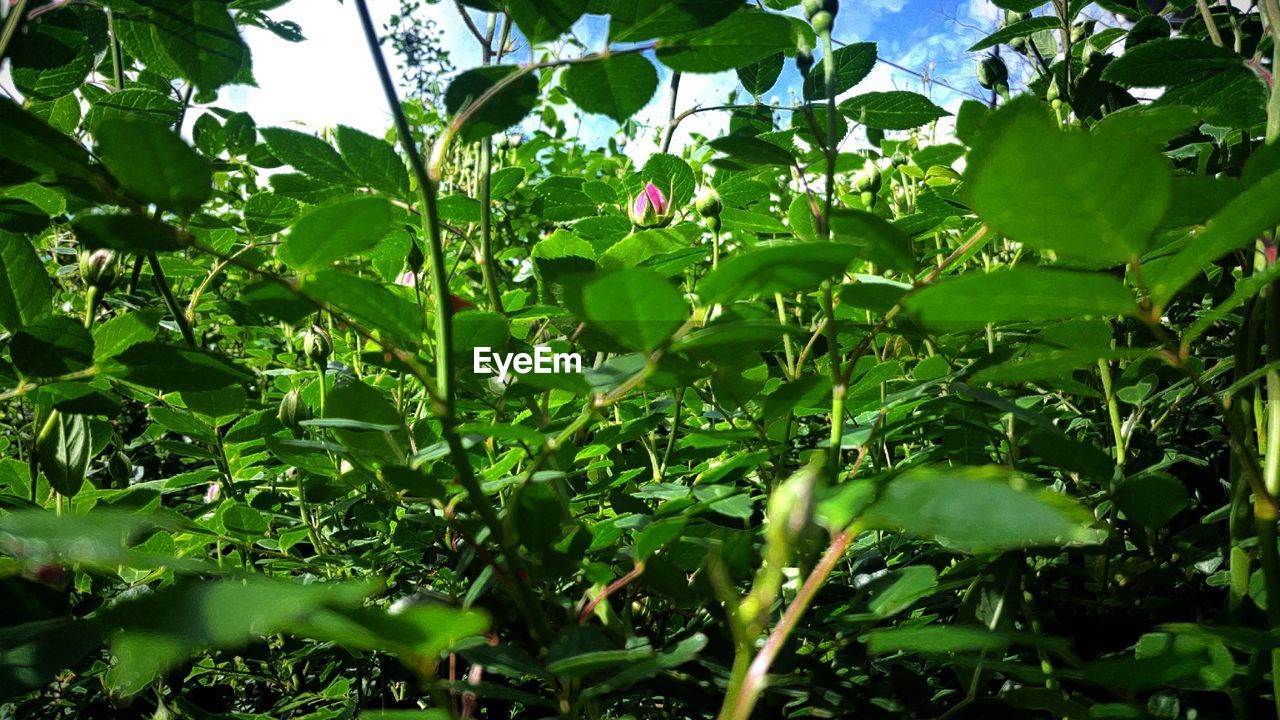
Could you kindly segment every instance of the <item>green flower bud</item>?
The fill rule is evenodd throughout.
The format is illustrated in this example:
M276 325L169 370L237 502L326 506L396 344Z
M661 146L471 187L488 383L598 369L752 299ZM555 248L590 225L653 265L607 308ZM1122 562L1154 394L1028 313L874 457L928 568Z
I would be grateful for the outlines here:
M292 389L282 399L278 407L277 418L282 425L296 434L300 434L302 429L301 423L311 418L309 408L301 399L299 389Z
M869 210L875 207L877 196L873 193L868 191L860 192L860 199L864 207Z
M1045 99L1052 103L1059 100L1060 96L1060 91L1057 79L1055 76L1050 82L1046 90Z
M87 285L95 287L101 292L105 292L111 289L117 281L118 255L113 250L101 249L90 252L82 252L79 257L79 269L82 278Z
M419 246L416 241L411 241L411 247L406 259L409 268L415 273L421 270L425 262L424 256Z
M108 474L119 485L127 485L132 478L134 470L133 464L127 455L120 450L116 450L111 456L108 462Z
M868 161L860 171L856 173L853 179L853 188L859 192L869 192L873 194L878 193L882 186L882 178L880 169L874 162Z
M831 32L834 24L834 16L830 12L824 11L820 11L811 17L810 20L814 30L820 36Z
M789 556L806 531L812 527L816 497L825 464L825 453L816 453L809 462L776 487L770 496L766 511L766 540L772 547L772 554Z
M328 333L320 325L313 325L304 338L303 348L305 356L318 365L324 366L332 352L332 341Z
M695 202L695 206L699 214L704 217L720 216L723 208L722 200L715 189L708 185L702 188L697 197Z
M803 0L802 5L805 12L805 16L812 21L817 14L823 12L829 13L833 17L839 12L839 0Z
M1091 65L1101 53L1091 42L1084 44L1084 48L1082 52L1082 62L1086 65Z
M977 80L984 89L992 89L999 85L1006 84L1008 79L1008 70L1002 59L995 55L986 55L977 65Z
M1097 22L1093 20L1087 20L1072 26L1070 37L1072 44L1077 44L1083 41L1092 35Z

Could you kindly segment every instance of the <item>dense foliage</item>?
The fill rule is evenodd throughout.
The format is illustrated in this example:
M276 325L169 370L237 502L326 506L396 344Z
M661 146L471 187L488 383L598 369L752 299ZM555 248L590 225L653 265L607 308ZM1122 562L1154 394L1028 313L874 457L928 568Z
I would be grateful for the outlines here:
M995 1L1007 19L972 51L988 101L966 100L952 114L919 92L860 90L878 60L874 43L832 41L833 15L860 9L831 0L461 0L484 64L442 77L451 62L408 3L391 27L413 95L402 105L364 0L347 3L375 62L396 126L382 138L340 126L316 136L219 107L218 88L254 80L243 25L301 43L306 28L270 17L286 0L99 0L38 6L5 1L0 54L23 101L0 101L0 717L25 718L1004 718L1264 718L1280 708L1280 568L1275 537L1280 480L1280 287L1274 231L1280 220L1280 91L1272 90L1280 4ZM678 93L682 75L736 71L747 103L727 106L729 132L672 148L674 126L707 109ZM661 92L672 100L659 151L637 162L618 147L592 148L577 139L575 113L618 120L623 140L652 131L631 119ZM531 353L583 356L584 373L474 372L475 348ZM577 50L565 35L583 15L608 15L607 46ZM802 76L795 107L762 105L787 66Z

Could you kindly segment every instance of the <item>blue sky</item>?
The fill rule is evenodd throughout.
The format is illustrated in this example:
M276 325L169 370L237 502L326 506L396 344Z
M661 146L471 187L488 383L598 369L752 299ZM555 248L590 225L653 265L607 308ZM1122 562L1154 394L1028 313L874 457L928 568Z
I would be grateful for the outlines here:
M270 14L276 19L297 21L308 40L294 45L261 30L247 27L245 34L253 53L258 88L238 87L225 89L221 104L252 112L260 126L291 125L317 130L342 123L380 134L390 123L356 19L354 6L331 0L295 1ZM964 49L994 29L1000 12L987 0L854 0L837 18L835 38L843 42L876 41L881 58L971 92L981 92L973 78L974 57ZM459 69L480 63L474 39L462 24L453 2L446 0L423 9L443 29L443 43ZM954 107L963 96L944 87L923 84L920 78L882 64L853 93L896 88L924 92L945 107ZM719 104L727 101L737 85L733 72L714 75L688 76L682 81L681 109L697 104ZM677 147L693 133L711 134L724 131L728 119L721 113L698 114L682 125L674 141ZM574 27L574 35L589 48L598 49L607 31L605 19L587 16ZM584 117L581 136L590 144L604 143L617 126L602 116ZM638 119L656 126L664 120L667 72L663 68L659 91ZM786 106L799 83L791 65L767 99ZM399 7L398 0L370 0L371 10L381 24ZM647 138L627 149L630 154L642 157L653 150L653 138ZM521 45L515 59L528 60L528 48Z

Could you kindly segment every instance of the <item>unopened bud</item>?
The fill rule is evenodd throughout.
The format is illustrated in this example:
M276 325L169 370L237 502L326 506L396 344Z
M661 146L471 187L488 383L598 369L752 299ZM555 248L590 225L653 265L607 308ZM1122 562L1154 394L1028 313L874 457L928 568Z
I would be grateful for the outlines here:
M723 204L719 195L713 187L706 184L699 193L695 202L695 206L699 214L704 217L710 217L719 216L723 209Z
M308 406L301 400L299 390L295 388L289 391L282 399L278 407L277 418L283 426L297 434L301 432L303 421L310 419L310 412Z
M332 342L328 333L320 325L313 325L304 338L303 349L307 358L318 365L324 366L332 352Z
M652 182L647 182L645 187L639 195L632 201L630 211L630 218L633 224L639 228L646 229L664 227L670 223L672 218L672 209L666 195Z
M108 474L117 484L126 485L131 481L133 474L134 468L133 464L129 458L124 452L117 450L111 456L108 462Z
M101 292L105 292L112 288L117 281L118 256L116 252L108 249L101 249L90 252L82 252L79 257L79 269L82 278L87 285L97 288Z

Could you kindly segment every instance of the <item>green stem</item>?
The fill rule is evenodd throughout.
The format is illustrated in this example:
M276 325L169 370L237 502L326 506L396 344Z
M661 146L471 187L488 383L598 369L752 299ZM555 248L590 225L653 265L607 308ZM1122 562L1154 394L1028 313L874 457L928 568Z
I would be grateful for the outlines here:
M199 347L192 328L181 305L177 301L156 253L152 252L147 254L147 260L156 282L157 286L177 325L185 341L190 348L195 349Z
M840 474L840 463L846 389L842 376L838 342L837 327L834 312L832 282L824 282L822 299L824 312L828 319L826 326L832 394L829 464L829 471L833 483L837 481Z
M824 211L824 234L830 238L830 217L833 206L835 186L835 177L838 154L836 95L836 68L830 31L822 33L824 78L828 104L827 113L827 129L826 201Z
M106 12L110 42L110 47L112 62L113 79L116 91L124 90L125 81L123 59L121 46L115 24L114 12L109 7Z
M482 206L481 223L481 270L486 290L493 310L500 314L505 314L498 283L492 245L492 185L491 181L492 165L492 138L487 136L481 140L479 148L479 166L478 189L479 200ZM497 19L497 15L491 15L486 35L478 37L481 47L483 64L488 65L492 62L494 51L491 45ZM510 25L508 21L504 26L500 41L500 47L506 44Z
M842 380L837 323L834 312L833 284L829 281L823 284L823 309L827 318L826 329L832 390L832 409L829 458L828 468L833 482L837 481L840 471L840 447L842 443L844 402L846 388ZM831 34L828 30L820 34L823 47L823 70L827 99L826 198L823 214L823 232L828 239L831 235L831 216L834 202L836 165L838 156L838 144L836 118L836 69Z
M1123 433L1123 424L1121 418L1117 399L1113 391L1113 380L1108 360L1097 361L1103 387L1105 400L1107 404L1114 445L1113 456L1116 465L1123 467L1125 463L1125 443Z
M678 103L678 95L682 74L679 72L674 72L671 79L669 95L668 116L661 143L661 153L668 153L671 145L677 124L676 117L676 111Z
M91 285L86 289L85 298L85 308L83 320L84 327L87 329L92 327L95 318L96 310L99 304L100 296L100 289L95 285Z
M491 184L492 158L492 138L486 137L480 142L479 165L480 172L479 181L479 199L482 206L481 223L481 269L486 290L493 310L500 314L505 314L497 279L492 244L492 207Z
M1273 52L1272 73L1276 72L1280 58L1280 0L1262 0L1260 5L1265 24L1273 40ZM1273 78L1267 108L1266 140L1268 144L1275 142L1280 138L1280 82Z
M28 0L17 0L16 4L10 8L10 13L7 19L0 37L0 63L5 58L9 46L13 38L16 34L17 29L21 24L25 14Z
M502 524L492 503L481 487L457 430L453 362L452 307L437 205L438 178L429 173L419 152L384 58L366 0L354 0L368 47L373 59L385 97L394 120L400 142L410 161L418 186L424 227L428 235L432 278L436 309L436 389L438 397L436 411L460 481L481 518L503 550L510 564L519 563L519 556L506 538ZM552 635L546 617L537 611L527 582L518 582L516 600L533 624L532 630L540 640L549 641ZM442 152L453 134L447 131L440 137L438 150Z

